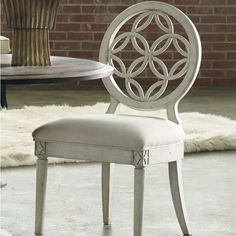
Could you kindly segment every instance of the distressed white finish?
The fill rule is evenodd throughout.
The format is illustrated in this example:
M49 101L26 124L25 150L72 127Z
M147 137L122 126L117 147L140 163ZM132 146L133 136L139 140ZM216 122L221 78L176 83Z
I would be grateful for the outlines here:
M168 163L169 167L169 177L171 190L172 198L174 205L177 217L181 228L184 235L188 235L190 234L188 226L188 220L186 210L184 203L184 198L182 182L182 178L181 161L183 160L176 160L178 161L170 162Z
M143 167L140 168L136 167L134 171L134 213L133 228L134 232L133 235L136 236L142 236L143 226L143 219L144 193L144 188L145 172L145 168Z
M193 84L199 70L201 58L201 45L198 33L194 25L186 15L176 8L165 3L163 2L149 2L141 3L127 9L117 17L115 19L108 29L104 37L100 50L100 61L115 66L114 61L119 64L120 69L115 68L115 72L116 76L124 78L128 95L123 92L118 86L112 76L108 79L104 78L103 81L107 89L114 99L136 109L147 110L154 110L174 104L182 98L186 94ZM150 46L148 42L139 32L147 27L150 23L153 18L159 27L165 34L160 37ZM135 76L139 75L148 65L158 80L145 93L141 85L135 80ZM134 50L140 54L140 57L133 61L128 69L117 55L120 50L125 48L129 41L133 44ZM172 42L177 52L181 54L183 58L175 63L169 71L166 66L164 61L157 57L165 52ZM174 80L182 77L182 82L173 92L166 96L161 97L167 87L169 80ZM188 37L187 39L176 33L170 17L172 17L182 25ZM134 22L131 32L123 33L119 34L119 30L126 22L135 17L138 17ZM154 61L162 68L162 72L155 68ZM160 21L160 15L166 22L168 29ZM151 96L152 91L160 86L160 88L157 93ZM122 39L125 39L123 43L116 48L117 43ZM138 93L135 93L131 87L131 83L137 89ZM186 46L184 49L179 46L179 40ZM137 43L137 39L143 44L142 49ZM166 41L161 48L155 49L164 41ZM182 65L184 65L182 69L178 72L175 70ZM137 70L135 65L142 64ZM144 23L140 19L147 19ZM143 25L139 26L140 20Z
M47 161L46 152L46 143L44 142L36 142L35 145L35 154L38 158L36 166L37 170L36 179L36 200L35 215L36 213L35 222L35 236L39 236L43 234L43 227L44 209L46 193L47 173L48 159Z
M201 57L201 46L198 34L193 24L185 14L169 4L154 1L135 4L123 12L112 22L104 36L100 51L100 61L113 66L116 75L125 81L127 93L121 91L112 76L102 79L111 96L111 103L106 113L110 114L116 112L119 103L123 103L132 108L140 110L156 110L162 107L166 107L168 117L177 127L181 125L178 115L178 103L191 87L195 79L199 69ZM36 130L33 134L36 145L36 154L39 158L37 189L37 207L41 204L42 208L36 212L36 235L42 235L42 229L44 198L44 191L46 183L46 166L44 157L54 157L102 162L102 185L103 219L105 225L110 224L111 216L111 197L112 167L110 163L128 164L135 166L134 181L134 236L142 236L144 191L144 176L145 168L150 165L165 162L169 163L169 171L171 192L176 213L181 229L185 235L190 235L182 188L181 161L184 155L183 139L169 143L162 137L163 143L152 146L144 146L140 148L109 146L101 144L102 137L98 136L94 141L100 144L88 143L80 143L79 132L77 136L70 137L70 141L66 140L67 135L57 135L69 128L68 123L62 120L55 133L44 132L54 127L55 123L47 124ZM127 68L121 59L117 56L130 42L140 55ZM169 69L159 57L164 52L168 49L171 43L182 58ZM158 79L146 92L138 81L134 79L148 67ZM146 28L153 21L164 34L157 38L151 46L140 32ZM181 83L173 92L164 96L169 80L182 79ZM187 38L175 32L175 26L172 22L173 18L181 24L186 32ZM122 26L131 18L135 18L130 32L118 33ZM76 127L84 124L78 117ZM135 116L124 125L133 124ZM88 119L97 122L97 118L92 116ZM119 120L119 116L114 114L113 117ZM86 135L89 134L90 126L88 126ZM104 114L104 123L108 115ZM111 138L116 139L116 132ZM98 129L95 124L94 129Z
M109 225L111 222L111 204L112 186L112 177L114 164L105 162L106 163L102 163L102 195L103 213L103 219L104 225Z
M35 215L36 213L35 222L35 235L39 236L42 235L43 231L43 227L44 209L45 199L46 191L47 171L47 167L48 163L47 159L38 159L37 162L37 167L36 186L36 202Z

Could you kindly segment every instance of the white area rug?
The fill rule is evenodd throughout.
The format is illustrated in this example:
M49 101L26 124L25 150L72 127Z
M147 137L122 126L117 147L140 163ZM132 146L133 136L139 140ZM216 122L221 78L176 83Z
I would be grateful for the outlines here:
M35 164L36 160L33 153L34 151L34 143L31 134L36 127L50 121L66 117L77 117L82 114L104 114L109 104L99 103L93 106L74 107L64 106L46 106L42 107L30 106L22 109L2 110L0 112L1 124L1 167L9 167ZM185 153L194 152L220 150L229 150L236 149L236 121L234 121L224 117L207 114L202 114L195 112L190 113L182 113L180 115L186 135L185 146ZM154 112L146 112L141 114L153 115L165 117L165 110ZM120 113L137 114L137 112L126 107L121 107L119 114ZM49 158L50 163L55 163L64 162L63 159Z

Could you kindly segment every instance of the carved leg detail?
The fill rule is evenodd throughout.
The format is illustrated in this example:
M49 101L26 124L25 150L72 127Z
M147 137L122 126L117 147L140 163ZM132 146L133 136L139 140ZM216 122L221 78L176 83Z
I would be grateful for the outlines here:
M103 219L104 225L109 225L111 222L111 204L112 186L112 179L114 164L108 163L102 163L102 199L103 215Z
M133 228L134 228L133 236L142 236L143 215L143 210L144 192L144 187L145 169L143 168L135 168L134 175L134 224Z
M168 163L169 167L169 174L170 186L172 197L173 202L175 210L181 229L185 236L186 235L191 235L190 233L189 226L185 204L183 191L182 180L182 175L181 160L177 160L179 161L170 162Z
M44 214L44 210L46 191L47 173L47 169L48 163L47 159L38 159L37 162L36 184L36 203L35 222L35 234L36 236L40 236L43 235L43 228Z

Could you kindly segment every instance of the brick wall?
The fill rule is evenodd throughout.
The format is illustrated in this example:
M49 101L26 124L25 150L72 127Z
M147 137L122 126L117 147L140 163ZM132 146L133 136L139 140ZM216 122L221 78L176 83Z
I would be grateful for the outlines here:
M218 86L231 87L236 86L236 0L165 0L165 2L172 4L179 8L189 16L196 26L200 34L203 48L203 58L200 73L195 84L197 86ZM51 54L55 55L77 57L92 59L97 59L101 40L108 25L114 18L120 12L132 4L139 2L139 0L61 0L59 11L56 22L56 29L50 33L51 45ZM1 22L2 30L1 34L11 38L11 32L6 28L4 13L3 13Z

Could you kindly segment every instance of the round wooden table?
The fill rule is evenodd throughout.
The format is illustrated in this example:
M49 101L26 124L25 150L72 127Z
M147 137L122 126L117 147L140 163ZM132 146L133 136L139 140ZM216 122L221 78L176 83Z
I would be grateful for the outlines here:
M79 80L79 81L86 80L93 80L103 78L108 76L113 73L113 69L111 66L103 64L99 62L90 60L74 58L64 57L60 57L52 56L51 58L52 66L11 66L11 54L1 54L1 107L7 107L6 90L6 86L9 84L37 84L54 83L58 83Z

